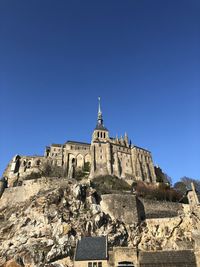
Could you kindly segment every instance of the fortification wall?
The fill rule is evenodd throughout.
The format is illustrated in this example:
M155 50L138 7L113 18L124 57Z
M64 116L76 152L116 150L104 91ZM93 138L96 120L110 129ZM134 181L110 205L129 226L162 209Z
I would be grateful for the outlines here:
M141 218L141 219L156 218L166 218L175 217L181 214L182 213L184 213L184 205L180 203L175 202L159 201L152 200L139 198L138 201L138 208Z
M194 251L192 250L182 250L176 251L170 250L172 251L167 251L147 252L141 252L139 253L139 257L140 267L161 267L159 266L166 267L197 267Z
M109 213L110 215L113 219L117 219L123 221L128 224L131 224L139 221L137 207L137 201L136 196L128 194L123 194L125 195L119 194L109 194L105 195L101 195L102 199L101 204L102 209L105 213Z
M28 180L23 182L22 186L13 187L7 188L5 189L1 198L0 199L0 208L11 206L16 204L17 203L24 202L26 201L35 195L42 189L48 189L53 187L57 184L62 182L61 179L55 178L46 178L42 178L33 180Z

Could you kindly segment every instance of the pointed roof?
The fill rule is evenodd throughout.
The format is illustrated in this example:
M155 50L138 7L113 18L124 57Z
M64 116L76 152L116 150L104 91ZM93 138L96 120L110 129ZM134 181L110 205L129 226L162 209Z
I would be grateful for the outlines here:
M98 111L97 124L95 130L101 130L108 131L106 127L104 127L103 120L102 112L101 109L101 105L100 100L101 100L99 96L98 99Z
M98 237L82 237L81 240L78 241L75 256L75 261L92 260L106 260L107 258L107 237L105 236L100 236Z

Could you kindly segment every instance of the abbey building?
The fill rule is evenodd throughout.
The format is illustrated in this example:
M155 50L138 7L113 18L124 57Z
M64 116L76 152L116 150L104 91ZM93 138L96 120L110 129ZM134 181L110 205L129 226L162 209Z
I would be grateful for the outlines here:
M68 141L63 144L53 144L50 146L46 147L44 156L21 156L19 155L15 156L8 166L5 172L5 176L22 176L33 171L36 171L43 162L48 161L55 165L63 167L66 171L69 178L73 178L75 170L79 169L83 169L86 163L90 166L90 172L89 177L91 178L103 175L114 175L128 181L143 181L152 183L156 181L153 162L151 152L130 143L127 133L124 137L117 138L110 137L108 129L104 126L102 113L100 103L100 97L99 99L98 114L97 119L97 123L92 135L91 143L87 143L75 141Z

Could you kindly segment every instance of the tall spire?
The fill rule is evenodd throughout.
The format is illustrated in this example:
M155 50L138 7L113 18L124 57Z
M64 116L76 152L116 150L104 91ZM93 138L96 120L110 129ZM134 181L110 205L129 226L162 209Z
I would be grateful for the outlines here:
M98 99L98 114L100 114L101 113L102 115L101 109L100 100L101 100L99 96Z
M103 118L101 108L100 101L100 97L98 97L98 113L97 126L103 126Z

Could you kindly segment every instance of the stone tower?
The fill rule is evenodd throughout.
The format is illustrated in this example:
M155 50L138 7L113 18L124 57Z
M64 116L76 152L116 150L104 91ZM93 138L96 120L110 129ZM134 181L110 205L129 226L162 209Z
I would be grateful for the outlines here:
M90 177L101 175L112 174L111 155L111 149L109 141L109 133L108 129L104 126L103 122L103 118L101 109L100 96L98 99L98 109L97 124L93 132L91 144L91 168Z

